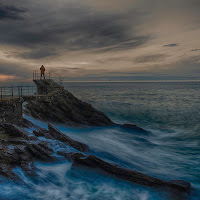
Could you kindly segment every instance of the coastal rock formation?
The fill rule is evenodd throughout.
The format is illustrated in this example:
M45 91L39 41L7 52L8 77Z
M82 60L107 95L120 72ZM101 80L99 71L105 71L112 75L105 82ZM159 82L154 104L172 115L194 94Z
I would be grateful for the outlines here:
M22 118L20 111L15 117L14 115L15 120L8 123L10 119L10 113L16 109L15 107L11 109L6 103L5 111L0 122L0 175L11 179L15 181L22 181L12 169L17 166L21 168L27 176L37 175L37 171L33 161L38 160L49 162L53 162L59 159L66 159L74 163L72 166L82 165L92 168L98 168L110 174L133 183L151 187L164 187L176 189L185 192L190 192L191 187L190 183L180 180L165 181L155 178L134 170L123 168L119 166L103 160L93 155L89 155L89 148L87 145L72 139L65 134L61 132L51 124L48 125L48 129L41 128L29 121ZM32 116L37 119L56 123L63 123L70 126L79 126L83 127L94 126L111 126L115 125L125 130L132 131L138 133L147 133L149 132L135 125L129 124L118 125L113 122L103 113L97 110L90 105L79 100L66 90L51 80L38 80L36 82L40 94L36 98L26 99L25 109L25 113ZM29 132L25 129L30 127ZM21 110L21 103L18 110ZM1 107L2 111L5 107Z
M22 101L21 103L20 99L9 99L11 100L0 101L0 123L14 123L22 119Z
M87 152L89 148L84 144L74 140L64 134L50 124L49 123L48 130L44 129L35 130L32 134L17 126L17 125L10 124L1 124L0 127L0 174L15 181L20 181L20 178L11 170L16 166L20 166L24 173L30 176L36 175L36 168L34 164L34 160L50 161L54 161L58 159L56 155L62 156L66 159L73 162L73 166L82 165L94 168L98 168L110 174L122 179L127 180L133 183L153 187L168 187L182 191L186 192L190 192L190 183L183 181L178 180L168 181L160 180L136 171L128 169L123 168L117 165L110 163L99 158L93 155L84 154L80 152ZM57 150L53 149L53 141L57 141L63 144L61 148ZM76 151L72 152L67 149L64 144L76 149ZM48 140L44 141L40 140L40 137L44 137Z
M140 133L148 133L148 131L147 131L142 128L137 126L138 125L128 124L124 124L120 125L121 128L133 131Z
M190 183L181 180L171 181L166 181L155 178L152 177L136 171L134 170L126 169L114 164L107 162L92 155L87 156L80 154L75 153L71 156L74 161L74 164L78 164L88 166L94 168L99 168L107 172L112 175L115 175L116 177L124 179L134 183L146 186L155 187L168 187L186 192L190 192L191 187Z
M0 147L0 174L6 177L10 178L14 180L19 180L19 177L11 170L16 166L20 166L25 173L31 175L35 174L34 173L34 169L35 169L32 156L26 149L29 144L33 142L38 142L37 138L31 136L29 137L27 133L19 128L19 130L16 126L9 124L4 124L0 126L0 138L1 142Z
M110 126L114 124L105 114L97 110L91 105L80 100L73 95L62 87L58 85L55 87L56 82L53 82L52 91L47 96L36 99L38 100L33 100L27 101L27 104L25 106L25 113L37 119L57 123L63 123L70 126Z
M83 152L87 152L89 150L88 146L80 142L78 142L72 139L61 132L50 124L49 123L48 128L49 132L51 136L56 139L76 149L79 151Z
M28 175L34 175L35 173L34 159L45 161L53 161L58 159L54 156L55 151L51 147L53 146L52 139L57 141L62 142L78 150L79 151L84 152L88 151L88 146L84 144L74 140L62 133L51 125L49 124L49 130L43 129L35 130L32 134L24 130L22 126L26 128L28 126L22 123L20 127L16 125L7 123L5 124L0 124L0 175L10 178L14 180L19 180L19 177L11 170L16 166L20 166L23 171ZM42 141L37 137L41 137L41 136L51 140L47 141ZM22 120L27 122L33 128L33 124L27 120Z

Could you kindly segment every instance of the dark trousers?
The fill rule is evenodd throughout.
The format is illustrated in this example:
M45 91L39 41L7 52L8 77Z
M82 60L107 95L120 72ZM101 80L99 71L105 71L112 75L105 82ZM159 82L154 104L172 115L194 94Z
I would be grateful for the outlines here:
M45 73L42 73L41 71L41 80L43 75L44 80L45 78Z

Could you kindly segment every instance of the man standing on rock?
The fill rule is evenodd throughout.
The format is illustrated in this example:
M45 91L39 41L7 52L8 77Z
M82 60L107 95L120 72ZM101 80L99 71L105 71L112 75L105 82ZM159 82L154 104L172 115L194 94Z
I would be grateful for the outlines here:
M45 79L45 67L42 65L40 69L41 73L41 80L43 75L44 79Z

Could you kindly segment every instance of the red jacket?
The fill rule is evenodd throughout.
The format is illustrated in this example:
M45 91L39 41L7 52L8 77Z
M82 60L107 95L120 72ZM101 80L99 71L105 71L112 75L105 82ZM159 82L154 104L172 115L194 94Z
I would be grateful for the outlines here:
M44 74L45 69L46 68L42 65L40 69L42 74L43 72Z

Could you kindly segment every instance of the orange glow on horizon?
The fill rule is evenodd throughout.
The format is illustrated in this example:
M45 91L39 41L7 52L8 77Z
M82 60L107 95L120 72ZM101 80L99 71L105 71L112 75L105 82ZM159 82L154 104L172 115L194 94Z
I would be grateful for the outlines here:
M7 80L17 78L14 76L8 75L0 74L0 82L5 81Z

